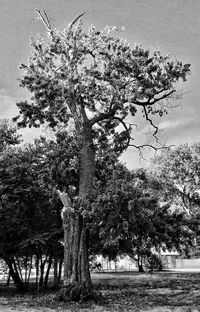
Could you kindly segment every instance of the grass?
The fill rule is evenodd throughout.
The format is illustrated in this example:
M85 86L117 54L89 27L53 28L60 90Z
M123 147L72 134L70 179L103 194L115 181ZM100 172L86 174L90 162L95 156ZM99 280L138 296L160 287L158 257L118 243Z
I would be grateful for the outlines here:
M112 311L116 312L129 311L146 312L144 311L163 312L175 311L186 312L195 312L200 311L200 273L180 273L164 272L151 274L147 273L125 272L115 273L96 273L92 274L93 282L96 289L102 292L103 299L98 305L92 302L82 303L59 303L54 300L55 294L51 291L43 293L29 293L25 295L16 294L14 288L0 287L0 312L9 312L13 311L18 312L37 312L35 311L50 312L54 311L61 312L104 312Z

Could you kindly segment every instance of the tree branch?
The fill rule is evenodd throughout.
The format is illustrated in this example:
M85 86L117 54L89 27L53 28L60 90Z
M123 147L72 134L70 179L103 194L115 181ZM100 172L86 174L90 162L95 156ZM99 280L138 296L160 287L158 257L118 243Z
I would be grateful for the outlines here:
M133 140L130 135L130 128L128 128L126 124L120 117L116 116L113 117L113 118L119 121L120 121L120 122L123 126L124 127L126 132L127 132L127 146L128 148L131 138Z
M129 144L129 146L136 148L140 150L143 148L147 147L151 148L157 152L159 150L165 149L169 149L173 146L175 145L165 146L163 146L157 147L150 144L145 144L139 145Z
M158 139L156 135L158 132L158 128L149 117L148 114L146 107L147 106L143 106L144 111L146 120L149 121L149 122L151 125L155 130L153 134L154 138L155 136L156 141L158 141Z
M43 9L43 12L40 12L42 11L36 8L36 11L39 16L39 20L40 18L47 29L48 32L52 32L52 30L50 22L48 17L45 11Z
M106 113L100 113L100 114L93 117L90 121L90 125L93 126L94 124L106 119L111 118L109 117L114 117L114 115L116 111L118 106L116 106L112 109L108 111L110 112Z
M70 31L75 24L86 12L85 10L84 12L78 15L70 24L69 30L70 28Z
M63 208L61 212L61 218L64 219L65 213L69 214L70 213L74 213L74 209L72 208L72 204L71 200L68 195L68 194L64 192L60 192L58 189L57 192L59 196L59 197L63 204Z
M164 94L158 98L154 98L154 99L153 101L151 96L147 101L142 102L138 101L133 102L134 104L140 106L144 106L142 107L146 106L150 105L150 106L168 97L172 94L176 92L176 90L172 89L174 90L172 90L169 92ZM159 91L153 96L155 96L163 92L164 90L164 89Z
M164 94L164 95L159 98L155 99L151 102L150 100L150 103L147 105L152 105L159 101L164 99L168 97L172 94L176 92L176 90L173 90L169 92Z
M146 160L143 156L142 149L147 147L153 149L155 152L155 156L157 152L158 151L164 149L169 149L174 145L167 146L163 146L165 145L158 147L154 146L150 144L134 145L136 144L129 144L129 147L133 147L139 150L139 153L140 159Z

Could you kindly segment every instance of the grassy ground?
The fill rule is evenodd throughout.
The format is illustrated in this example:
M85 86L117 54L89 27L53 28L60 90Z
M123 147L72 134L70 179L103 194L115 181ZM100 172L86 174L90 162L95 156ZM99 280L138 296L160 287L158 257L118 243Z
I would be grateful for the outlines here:
M117 312L128 311L147 312L145 311L160 312L200 312L200 273L158 273L150 274L146 273L142 274L126 272L128 273L99 273L93 274L93 281L96 288L102 292L103 300L98 304L89 302L84 304L76 303L59 303L54 300L55 294L50 292L41 294L33 294L19 295L15 294L13 289L0 288L0 312L34 312L38 311L45 312L51 312L55 311L60 312L104 312L112 311Z

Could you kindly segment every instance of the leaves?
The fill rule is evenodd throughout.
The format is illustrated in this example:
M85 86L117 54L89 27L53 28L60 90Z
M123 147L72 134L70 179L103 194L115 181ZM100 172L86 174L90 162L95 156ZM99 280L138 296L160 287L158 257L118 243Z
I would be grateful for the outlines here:
M133 49L130 43L118 37L118 31L116 27L107 27L99 32L93 25L85 32L80 21L76 26L68 27L61 32L55 30L49 31L47 42L39 36L31 40L32 54L27 65L20 65L23 74L19 80L21 86L27 88L32 94L32 103L22 102L17 104L20 113L18 125L23 127L27 125L37 127L45 122L53 128L61 124L67 127L72 119L77 133L85 121L90 121L93 128L104 129L105 124L111 123L112 125L108 134L109 139L113 138L113 142L116 147L116 151L127 149L127 136L131 133L119 133L118 128L119 123L113 122L115 117L119 118L126 123L130 114L134 117L140 108L147 108L146 122L149 114L162 116L167 110L162 104L162 100L173 98L176 83L181 79L185 81L187 76L190 72L190 65L170 60L169 55L163 57L158 49L152 53L147 49L143 49L140 45L136 45Z
M10 146L14 145L19 144L21 140L20 137L22 137L18 134L17 133L17 127L11 122L7 119L1 119L0 122L0 153L4 152L7 147Z

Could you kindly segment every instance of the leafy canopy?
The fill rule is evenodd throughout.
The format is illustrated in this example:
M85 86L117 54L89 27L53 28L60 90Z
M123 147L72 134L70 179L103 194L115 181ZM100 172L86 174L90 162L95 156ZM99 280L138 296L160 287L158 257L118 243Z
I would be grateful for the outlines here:
M32 94L31 103L25 102L18 103L19 111L23 118L17 123L23 127L27 125L37 127L46 122L52 128L59 124L68 125L75 125L76 131L80 132L85 121L92 126L97 125L103 128L108 136L113 135L115 141L122 140L121 149L127 148L131 141L131 124L126 123L130 115L135 116L139 107L143 110L144 117L154 128L156 134L158 129L153 123L149 115L154 114L162 115L167 109L162 101L173 97L176 82L180 80L186 81L190 65L170 60L169 56L163 56L156 50L152 54L137 44L133 49L129 42L119 37L117 27L107 27L100 32L92 25L87 32L83 28L81 21L75 26L77 19L66 27L62 32L52 29L47 16L38 11L48 29L48 37L46 41L38 35L37 39L31 39L32 55L29 59L27 65L21 64L20 68L24 71L19 81L21 86L27 88ZM123 129L120 134L119 127L120 123Z

